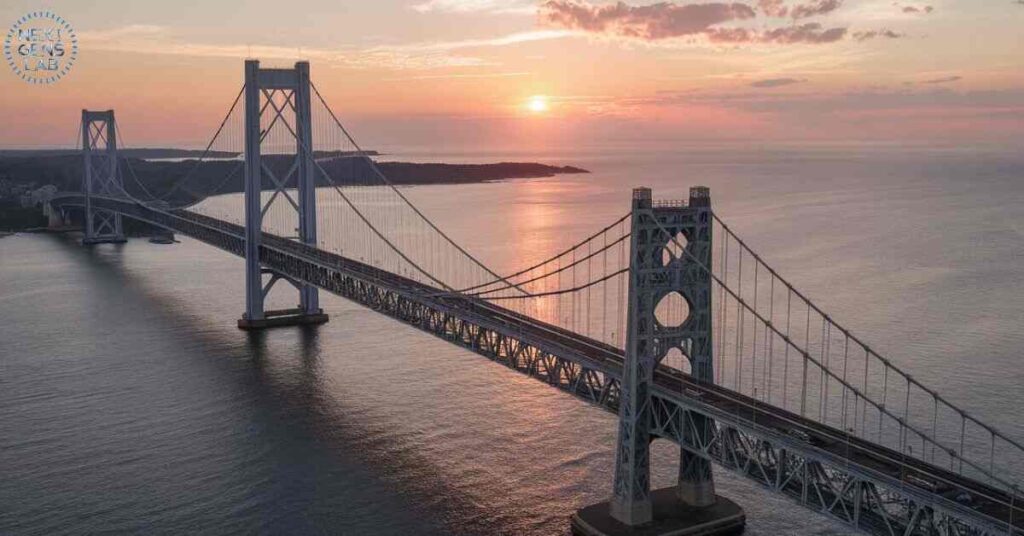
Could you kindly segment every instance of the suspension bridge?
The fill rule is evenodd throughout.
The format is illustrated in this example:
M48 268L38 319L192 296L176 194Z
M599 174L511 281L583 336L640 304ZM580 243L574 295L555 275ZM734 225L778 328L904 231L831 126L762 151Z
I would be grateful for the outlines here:
M187 161L157 189L134 168L158 165L118 157L120 135L113 111L82 111L83 191L58 193L51 201L52 211L81 211L85 243L124 241L122 218L131 218L201 241L245 259L245 310L238 324L245 329L329 321L319 306L318 292L328 291L488 358L618 415L619 428L610 501L580 510L572 519L573 530L582 534L644 533L713 533L743 526L742 509L715 493L713 465L742 476L811 510L873 535L1024 535L1024 508L1018 482L1024 462L1024 446L923 384L834 320L751 249L712 208L710 190L696 185L685 200L656 200L649 189L637 188L622 216L552 256L510 273L498 273L457 243L391 183L353 139L310 80L308 62L271 70L249 59L243 85L200 158ZM667 439L680 446L679 481L671 490L651 490L649 446L654 439ZM298 295L295 308L268 311L263 305L276 286L294 287ZM687 530L673 524L673 516L687 518Z

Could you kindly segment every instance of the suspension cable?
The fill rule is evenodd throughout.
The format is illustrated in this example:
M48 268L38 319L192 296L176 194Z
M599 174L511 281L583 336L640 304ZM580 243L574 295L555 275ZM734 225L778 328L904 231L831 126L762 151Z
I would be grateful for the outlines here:
M166 200L171 194L179 189L192 175L198 168L209 153L213 145L223 130L228 120L234 111L244 92L244 84L236 96L229 110L218 127L215 133L205 148L203 153L188 172L169 189L156 200Z
M680 245L674 236L670 233L658 222L654 220L660 231L666 236L678 247L700 268L725 290L737 303L745 309L755 318L803 355L806 360L811 362L831 378L837 381L861 399L875 407L880 413L888 416L900 424L903 433L912 432L925 441L936 445L947 452L955 452L910 424L909 420L895 415L884 406L879 404L830 370L824 367L820 361L813 357L805 350L799 347L787 336L781 333L775 325L768 321L757 311L752 309L748 303L730 288L700 260ZM965 458L962 452L956 456L986 476L1009 487L1013 484L994 474L993 470L987 470Z
M607 275L601 278L570 288L558 290L531 294L520 296L512 296L492 297L482 298L488 301L515 300L520 300L540 297L560 295L571 293L587 289L595 285L599 284L629 271L629 268L627 267Z
M140 181L131 164L131 159L125 155L124 159L130 175L136 184L140 187L141 191L151 199L155 201L157 199L144 184ZM128 145L118 123L115 119L114 124L118 139L122 142L126 150Z
M549 258L534 265L505 276L506 279L512 279L518 276L553 262L575 251L587 243L610 230L631 216L631 212L626 214L611 224L596 232L580 242ZM499 280L492 280L492 281L461 289L460 292L466 292L490 285L501 281ZM484 291L480 293L491 292L489 291ZM529 283L524 281L522 284Z
M415 206L401 192L380 170L372 159L367 158L371 168L378 177L382 180L430 227L461 253L489 274L507 284L511 285L524 294L528 294L526 291L513 284L503 277L496 273L459 245L440 229ZM338 119L331 108L325 101L314 84L309 84L337 126L356 149L358 153L363 154L362 150Z
M603 247L599 250L588 254L587 256L575 261L570 264L560 267L554 271L545 273L527 280L517 283L520 285L526 285L558 274L563 271L576 266L595 257L627 239L631 235L627 234L619 238L614 242ZM484 295L509 289L512 286L506 286L473 293L468 293L468 295L486 297ZM458 291L465 293L465 288Z
M449 291L453 291L454 289L427 271L411 259L378 230L344 193L333 179L316 159L310 158L323 177L329 182L336 192L349 206L353 211L370 229L380 239L393 251L422 274ZM306 145L297 134L286 119L282 118L282 122L296 140L296 145L312 156L312 148ZM280 115L281 111L276 104L271 101L271 104Z
M720 218L712 211L712 218L719 223L730 236L759 263L765 266L787 289L798 297L808 306L808 311L812 310L819 314L824 320L833 325L854 342L883 363L886 368L890 368L926 393L937 399L951 409L990 432L994 433L999 437L1024 453L1024 446L1001 433L994 427L982 422L945 398L893 364L890 360L880 355L847 329L837 323L819 307L778 273L755 252Z

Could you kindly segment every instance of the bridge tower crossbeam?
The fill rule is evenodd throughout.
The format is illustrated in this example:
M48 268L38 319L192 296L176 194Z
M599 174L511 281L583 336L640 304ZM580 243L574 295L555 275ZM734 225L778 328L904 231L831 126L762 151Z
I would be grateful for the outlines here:
M85 199L83 244L122 243L126 241L123 230L122 216L118 213L93 208L92 197L98 195L117 197L125 197L125 192L118 164L117 128L113 110L95 111L83 109L81 123L83 166L83 190Z
M315 286L296 281L265 266L262 257L263 217L279 195L287 200L297 213L298 242L317 247L316 197L311 112L311 88L308 62L297 62L293 69L261 68L258 60L246 60L245 66L244 110L245 208L246 309L238 323L239 328L250 330L285 325L326 323L329 319L319 306L318 291ZM280 176L262 158L261 149L268 132L278 122L286 126L295 142L294 160L288 171ZM264 310L264 301L272 287L280 280L285 280L295 287L299 294L299 305L294 309ZM274 185L273 193L265 202L262 195L264 178ZM266 132L261 128L261 121L265 114L273 114ZM283 97L283 104L277 104L273 98L280 93ZM287 115L292 115L295 128L290 127ZM289 190L295 191L297 200L293 199Z
M713 225L709 188L693 187L688 201L654 202L650 188L638 188L633 191L631 224L626 347L622 374L619 410L619 427L612 497L605 511L598 505L578 511L573 520L573 531L588 536L608 536L614 534L633 534L632 528L643 526L646 534L724 534L740 529L746 521L742 509L732 501L716 495L710 460L681 447L678 482L674 489L650 490L650 442L657 437L654 410L654 371L672 350L678 350L689 363L693 381L713 384L711 275L704 267L711 266ZM685 438L680 444L707 444L713 436L714 420L697 412L687 412ZM672 311L676 314L659 314L659 310ZM672 305L685 302L683 307Z

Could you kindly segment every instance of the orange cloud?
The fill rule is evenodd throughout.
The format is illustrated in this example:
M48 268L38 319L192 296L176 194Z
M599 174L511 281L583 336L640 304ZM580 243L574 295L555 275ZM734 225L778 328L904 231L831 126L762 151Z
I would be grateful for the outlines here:
M582 0L550 0L540 6L540 19L550 25L580 31L648 41L656 41L685 37L703 37L712 43L738 44L743 43L793 44L800 43L818 44L839 41L847 35L847 29L840 27L826 29L819 23L808 23L765 30L756 30L740 26L721 26L726 23L744 22L757 17L757 12L747 4L718 2L680 5L665 2L643 6L631 6L621 2L610 5L594 6ZM779 0L762 0L759 5L762 10L775 16L788 12L795 19L827 14L840 7L843 0L816 0L789 8Z
M899 39L905 37L905 35L888 29L883 29L881 30L877 30L854 32L853 37L858 41L864 41L877 38Z
M817 0L808 3L795 6L790 12L793 19L798 19L824 15L836 10L842 6L842 0Z
M572 0L551 0L541 5L540 13L543 20L556 26L596 33L605 33L649 40L655 40L701 34L722 23L755 18L756 12L749 6L738 2L677 5L669 3L661 3L644 6L630 6L621 2L612 5L594 6L582 1Z
M931 5L918 7L919 6L903 6L901 10L903 13L912 14L928 14L933 13L934 9Z
M759 0L758 5L764 14L770 17L785 17L788 15L789 9L785 4L785 0Z

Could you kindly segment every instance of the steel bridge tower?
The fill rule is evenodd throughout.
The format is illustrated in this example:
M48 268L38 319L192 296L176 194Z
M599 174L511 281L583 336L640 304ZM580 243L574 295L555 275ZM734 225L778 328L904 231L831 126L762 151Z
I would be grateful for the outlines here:
M712 219L709 188L693 187L688 202L653 202L651 189L641 188L633 190L626 347L619 415L619 428L610 516L628 527L656 522L653 503L667 499L691 509L713 507L717 499L709 460L681 450L679 477L674 493L652 492L650 486L649 445L652 440L650 396L655 369L672 349L678 349L689 362L693 379L713 383L711 291ZM688 434L697 435L691 443L704 444L711 435L712 420L694 413L687 417L695 426L685 428ZM663 300L675 301L681 314L668 322L656 313Z
M92 195L116 197L125 197L125 192L118 164L117 129L113 110L93 111L83 109L81 122L82 148L84 173L83 178L83 191L85 195L84 230L83 244L114 243L122 243L126 241L123 231L122 216L118 213L96 209L92 205Z
M238 324L241 329L259 329L281 325L322 324L329 319L319 306L317 288L264 267L261 263L263 228L263 216L278 195L286 198L297 213L298 242L317 247L316 198L311 113L311 88L308 62L297 62L293 69L261 68L258 60L246 60L244 96L244 141L246 309ZM262 160L261 147L267 132L260 126L265 114L269 119L267 131L278 121L295 126L288 132L295 142L294 162L289 171L280 177ZM299 291L299 305L294 309L264 310L264 299L278 280L285 280ZM274 188L274 194L265 203L262 194L265 177ZM274 97L279 93L283 96L283 105L275 104ZM295 201L289 190L297 192ZM264 283L264 275L270 276Z

